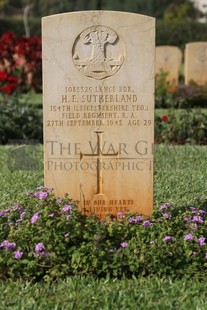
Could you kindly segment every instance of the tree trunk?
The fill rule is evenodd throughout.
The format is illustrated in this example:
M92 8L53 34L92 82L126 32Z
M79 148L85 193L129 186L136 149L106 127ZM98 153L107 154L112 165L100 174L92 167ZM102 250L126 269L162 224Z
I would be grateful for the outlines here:
M28 5L24 8L24 13L23 17L25 32L26 37L30 37L30 31L28 19L29 19L29 14L31 10L34 6L34 3L32 3Z

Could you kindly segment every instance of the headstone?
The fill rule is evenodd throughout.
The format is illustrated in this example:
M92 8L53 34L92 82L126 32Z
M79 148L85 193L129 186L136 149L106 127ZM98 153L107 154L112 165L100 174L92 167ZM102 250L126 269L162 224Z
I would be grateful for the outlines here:
M163 72L167 73L166 80L170 82L170 84L178 85L180 66L181 68L182 56L182 52L178 47L174 46L157 46L156 49L156 74L161 74L159 73Z
M204 85L207 81L207 41L205 42L194 42L186 44L185 53L185 85L189 85L192 81L199 85Z
M42 18L42 26L43 47L44 107L44 144L45 186L54 186L56 195L60 197L68 192L71 198L78 201L79 208L86 214L96 213L99 218L103 219L110 213L115 215L120 212L136 212L147 216L152 212L153 204L153 154L152 150L154 126L154 94L155 30L155 19L147 16L130 13L102 11L87 11L83 12L67 13Z

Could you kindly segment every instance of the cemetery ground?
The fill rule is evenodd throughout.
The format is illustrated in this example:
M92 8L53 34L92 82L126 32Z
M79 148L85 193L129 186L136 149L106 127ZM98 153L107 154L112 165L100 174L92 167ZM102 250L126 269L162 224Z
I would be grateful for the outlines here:
M1 278L0 287L1 296L0 309L122 309L206 309L207 305L206 298L206 261L198 262L201 266L196 266L196 261L181 275L176 274L176 268L171 276L161 276L153 274L125 277L99 277L91 275L77 275L60 279L53 279L45 278L46 281L34 281L20 277L9 279ZM202 209L206 209L207 178L206 151L206 146L188 145L179 146L167 145L155 145L154 199L154 207L158 212L161 205L170 204L174 211L184 207L188 208L194 206L198 201L202 201ZM11 150L14 146L8 145L0 147L0 157L1 169L0 173L1 183L0 191L1 199L1 211L17 204L21 206L25 199L25 193L29 191L35 191L37 187L43 184L43 152L41 144L36 147L36 159L40 166L34 170L17 170L15 166L11 166ZM163 235L173 234L175 236L183 235L183 231L179 231L180 226L178 217L173 229L170 225L170 219L162 218L166 223L166 231L162 230ZM197 248L205 255L206 244ZM170 252L176 249L163 242L163 248L167 246ZM204 223L194 223L203 228L203 234L205 238ZM160 267L160 274L165 273L163 263ZM198 274L191 275L197 267ZM1 275L4 268L1 260ZM168 259L164 255L162 260ZM172 231L167 230L169 225ZM153 250L154 256L157 251ZM127 247L121 249L127 250ZM169 212L168 208L165 213ZM201 217L197 218L201 221Z

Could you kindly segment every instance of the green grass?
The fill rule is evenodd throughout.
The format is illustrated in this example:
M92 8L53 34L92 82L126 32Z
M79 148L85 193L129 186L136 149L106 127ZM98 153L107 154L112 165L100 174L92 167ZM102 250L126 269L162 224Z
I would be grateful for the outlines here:
M73 309L77 310L86 309L148 309L158 310L167 309L173 309L203 310L207 309L207 300L206 296L207 286L207 282L199 282L195 280L177 280L152 278L124 280L113 279L109 280L103 279L97 280L93 278L88 277L84 278L69 278L64 281L59 281L51 283L34 283L16 282L0 283L0 291L1 297L0 306L0 310L9 309ZM162 202L171 202L178 206L183 204L192 203L196 197L201 196L207 197L207 167L206 163L207 155L207 150L206 146L173 146L155 145L155 154L154 191L154 207L157 208ZM18 170L9 170L8 163L11 162L11 151L14 146L0 146L0 177L1 181L0 194L1 198L0 209L7 207L20 202L26 191L33 190L38 186L43 184L43 153L42 146L38 146L36 152L36 158L39 163L39 169L30 171Z
M64 281L60 281L57 283L39 283L35 284L18 282L11 282L2 284L0 288L1 300L0 305L0 309L29 310L41 309L88 310L102 310L106 309L110 310L127 309L167 310L171 309L176 310L182 310L186 309L191 310L203 310L207 309L207 301L206 297L207 283L202 283L190 280L178 280L173 282L169 279L160 279L154 278L146 279L116 280L118 279L110 280L103 279L99 280L89 277L84 278L69 278Z
M154 150L155 148L154 181L154 205L156 209L161 203L167 202L171 202L175 204L180 204L191 203L198 196L207 196L207 146L192 146L188 145L184 146L155 145ZM43 150L41 145L36 148L35 157L39 164L39 168L36 170L9 170L9 164L12 159L11 151L15 147L11 146L0 146L0 180L1 178L0 194L1 198L0 207L1 208L9 204L18 203L25 194L26 191L33 190L38 186L43 184ZM153 151L151 146L148 146L148 154L150 155Z

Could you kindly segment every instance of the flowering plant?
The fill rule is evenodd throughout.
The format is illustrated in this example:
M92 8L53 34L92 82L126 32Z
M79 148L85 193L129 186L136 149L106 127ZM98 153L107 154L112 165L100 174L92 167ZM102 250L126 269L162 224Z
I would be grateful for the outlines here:
M24 36L18 38L13 32L5 32L0 38L0 52L1 56L0 61L0 71L5 72L5 82L8 78L7 75L18 76L19 80L18 86L21 88L21 91L26 91L30 89L37 91L41 91L41 72L42 64L41 43L41 39L38 35L31 38L28 38ZM11 87L6 89L7 93L10 94L12 89Z
M193 110L187 109L189 110L183 110L176 113L175 114L175 110L169 110L167 115L165 114L161 116L157 114L155 120L155 141L159 143L170 143L183 144L187 143L198 144L207 144L207 117L206 113L199 109Z
M184 275L190 277L194 276L201 279L206 277L207 267L207 207L205 199L197 199L194 206L174 207L168 203L161 205L159 210L155 211L153 215L147 219L142 215L118 213L116 217L106 223L100 221L94 216L86 217L77 210L75 201L69 199L67 195L63 198L57 199L53 193L52 188L39 187L36 191L28 192L21 204L12 206L0 212L0 267L1 277L15 279L19 278L39 280L43 278L47 280L51 278L90 274L101 277L106 275L120 277L124 275L128 277L135 276L152 275L179 277Z
M3 95L1 96L5 99L2 101L7 102L6 96L9 95L13 94L16 89L17 89L18 83L18 78L14 76L9 75L9 74L4 71L0 71L0 93Z

